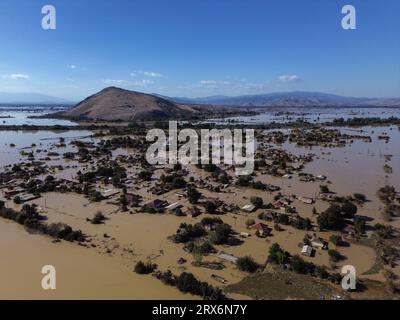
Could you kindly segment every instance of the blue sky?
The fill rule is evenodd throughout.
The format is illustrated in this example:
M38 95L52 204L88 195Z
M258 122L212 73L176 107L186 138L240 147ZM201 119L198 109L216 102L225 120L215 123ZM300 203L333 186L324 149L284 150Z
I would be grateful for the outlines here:
M0 92L36 92L74 100L78 100L103 88L112 85L145 92L177 96L239 95L298 90L317 91L353 96L387 97L400 96L400 0L328 0L144 0L115 0L111 1L93 0L0 0ZM47 4L55 5L57 12L57 30L46 30L41 29L41 7ZM357 9L357 30L343 30L341 26L341 7L350 3Z

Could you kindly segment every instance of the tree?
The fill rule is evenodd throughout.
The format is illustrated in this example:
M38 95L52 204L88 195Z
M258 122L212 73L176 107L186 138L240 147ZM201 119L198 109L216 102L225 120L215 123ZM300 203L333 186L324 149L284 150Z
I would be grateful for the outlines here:
M281 249L280 245L278 243L274 243L270 248L269 250L268 261L274 263L281 265L287 264L289 256L285 251Z
M245 187L249 186L251 182L254 179L249 175L242 175L238 177L236 184L239 186Z
M330 191L328 186L324 185L320 185L320 191L323 193L329 193Z
M253 225L255 224L255 220L251 218L250 218L248 219L247 219L245 223L247 228L248 228Z
M275 219L277 223L284 225L288 225L290 222L290 220L289 215L285 214L278 214Z
M250 200L253 205L257 208L262 208L264 203L263 204L263 199L259 197L251 197L251 199Z
M193 293L195 294L199 292L198 288L200 284L198 280L195 278L193 274L185 272L183 272L176 280L176 286L181 292L188 293Z
M329 276L329 272L324 268L326 267L320 266L316 266L315 269L315 275L322 279L327 279Z
M335 262L339 262L342 258L341 254L336 250L332 249L331 249L327 251L331 261Z
M138 178L144 181L150 181L153 173L151 171L144 170L140 172L139 171Z
M102 195L99 191L91 190L93 191L89 191L89 197L90 201L97 202L98 202L104 199Z
M105 223L103 222L107 219L106 218L101 211L98 211L91 220L91 223L94 224L100 224Z
M339 246L342 244L342 237L339 235L331 235L329 240L334 244L334 245Z
M352 202L347 200L341 205L341 209L342 213L343 214L348 218L353 218L357 212L358 210L357 206L352 203Z
M205 208L207 213L212 214L214 214L216 211L217 207L215 203L210 201L207 201L204 205Z
M176 163L173 168L175 170L173 171L178 171L182 170L182 166L181 163Z
M129 209L127 208L128 202L125 194L122 194L119 199L119 203L122 211L126 211Z
M231 226L227 224L218 224L215 229L211 234L211 235L210 239L213 244L221 245L219 244L225 244L228 242L230 234L231 234L232 230Z
M200 247L196 246L194 246L192 253L194 259L197 264L201 263L203 258L203 253Z
M362 217L358 216L355 216L354 219L354 230L357 236L358 235L363 235L365 233L365 229L366 225L365 221Z
M191 186L189 186L187 190L187 194L189 202L192 204L193 204L197 203L201 196L201 193L197 191L197 189Z
M20 196L15 196L13 200L15 204L21 204L22 201L21 200Z
M138 274L148 274L153 272L155 268L155 266L154 265L150 263L146 263L146 264L141 261L138 261L135 266L134 268L134 272L135 272Z
M185 182L184 178L177 176L178 177L174 177L172 181L172 188L175 189L180 189L186 187L186 180Z
M365 195L360 193L354 193L353 196L355 200L359 203L363 203L366 202L367 199Z
M332 205L318 216L317 221L318 224L320 229L333 230L337 228L339 223L342 221L341 212L341 208L339 205L335 204L330 204Z
M315 265L313 263L309 263L303 260L300 256L296 255L291 258L290 265L294 272L302 274L313 273L315 269Z
M254 272L259 268L259 265L255 262L253 258L249 256L244 256L246 257L241 257L237 260L236 264L239 270L253 273Z
M222 219L218 217L204 217L200 222L201 225L204 226L208 226L206 225L212 226L223 223Z

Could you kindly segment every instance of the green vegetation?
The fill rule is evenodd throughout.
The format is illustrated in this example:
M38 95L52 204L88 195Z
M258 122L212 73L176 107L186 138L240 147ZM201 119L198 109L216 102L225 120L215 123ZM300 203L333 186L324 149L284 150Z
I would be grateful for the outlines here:
M41 234L44 234L56 239L61 239L72 242L73 241L77 241L81 242L85 241L85 237L80 230L73 230L69 225L61 223L56 223L46 224L42 222L43 217L38 214L37 210L35 205L31 205L25 204L19 212L9 208L5 208L4 204L1 200L0 205L0 216L6 219L12 220L20 224L25 226L29 230L33 230Z
M331 261L336 262L338 262L343 259L342 258L341 254L336 250L332 249L330 249L329 251L328 249L328 254Z
M236 263L237 266L239 270L253 273L254 272L259 268L259 265L255 262L253 258L249 256L239 257Z
M143 263L142 261L138 261L135 266L134 268L134 272L138 274L149 274L153 272L156 268L157 267L153 264L149 263Z
M201 197L201 193L197 191L197 189L192 186L189 186L187 190L187 195L188 199L191 204L196 204L200 198Z
M228 242L232 229L230 225L226 224L218 224L215 228L215 230L211 232L211 234L210 239L211 243L218 245L225 244Z
M179 228L176 234L172 236L172 240L177 243L185 243L195 238L201 237L207 233L205 231L201 224L197 224L193 225L184 223L182 223Z
M258 197L251 197L250 200L253 205L258 209L263 207L264 203L262 198Z
M107 219L101 211L98 211L91 220L90 220L92 224L103 224L106 219Z

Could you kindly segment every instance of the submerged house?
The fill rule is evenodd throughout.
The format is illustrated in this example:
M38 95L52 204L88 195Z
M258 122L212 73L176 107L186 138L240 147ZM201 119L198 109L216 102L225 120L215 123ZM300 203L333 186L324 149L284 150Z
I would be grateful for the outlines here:
M38 198L41 196L30 194L23 194L19 196L19 199L22 203L25 202L33 200Z
M300 201L306 204L313 204L314 202L314 200L312 198L299 196L298 199Z
M222 260L223 260L236 264L238 260L238 257L235 256L224 252L220 252L218 255L218 258Z
M189 208L186 212L186 215L190 217L194 218L200 215L201 213L200 209L199 209L196 207L191 207L193 208Z
M143 198L139 195L131 193L126 193L125 195L127 203L131 206L135 206L135 207L139 205L139 204L142 199Z
M158 199L155 199L145 204L142 208L143 210L147 212L151 212L151 211L160 213L164 212L165 208L169 205L167 201Z
M253 225L252 225L248 228L253 229L257 230L256 231L256 234L261 237L265 237L270 235L272 230L269 226L263 223L257 223Z
M314 253L314 250L312 246L308 245L304 245L301 251L301 253L302 255L311 257Z
M256 208L255 206L251 204L246 204L248 205L243 206L241 209L246 212L249 213L253 212L253 210L254 212Z
M6 199L10 199L13 196L21 193L25 191L23 188L18 187L16 188L11 188L3 190L4 196Z
M170 204L165 207L166 211L167 209L169 213L175 213L175 212L183 207L182 205L176 202L171 204Z
M312 247L318 249L327 249L328 243L324 240L318 237L313 237L310 241Z
M101 193L102 197L107 198L105 199L110 198L120 193L120 191L115 189L107 189L103 191L101 191Z

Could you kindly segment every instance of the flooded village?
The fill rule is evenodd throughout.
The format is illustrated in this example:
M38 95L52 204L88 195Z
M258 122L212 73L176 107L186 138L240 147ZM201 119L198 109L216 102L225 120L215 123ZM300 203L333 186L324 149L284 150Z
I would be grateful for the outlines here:
M176 165L150 165L145 158L147 147L146 134L149 128L165 128L169 122L134 121L101 124L82 122L57 124L56 120L47 127L41 118L39 124L23 127L4 117L0 132L1 153L0 188L0 249L2 253L0 298L160 299L391 299L398 296L400 269L398 264L400 199L400 119L393 117L345 117L351 110L338 110L334 120L312 121L304 120L244 122L228 120L190 122L190 129L254 127L257 143L253 174L237 176L233 165L222 164ZM58 273L58 290L51 293L40 288L40 268L47 264L55 265ZM357 276L357 290L343 290L341 269L344 265L354 266Z

